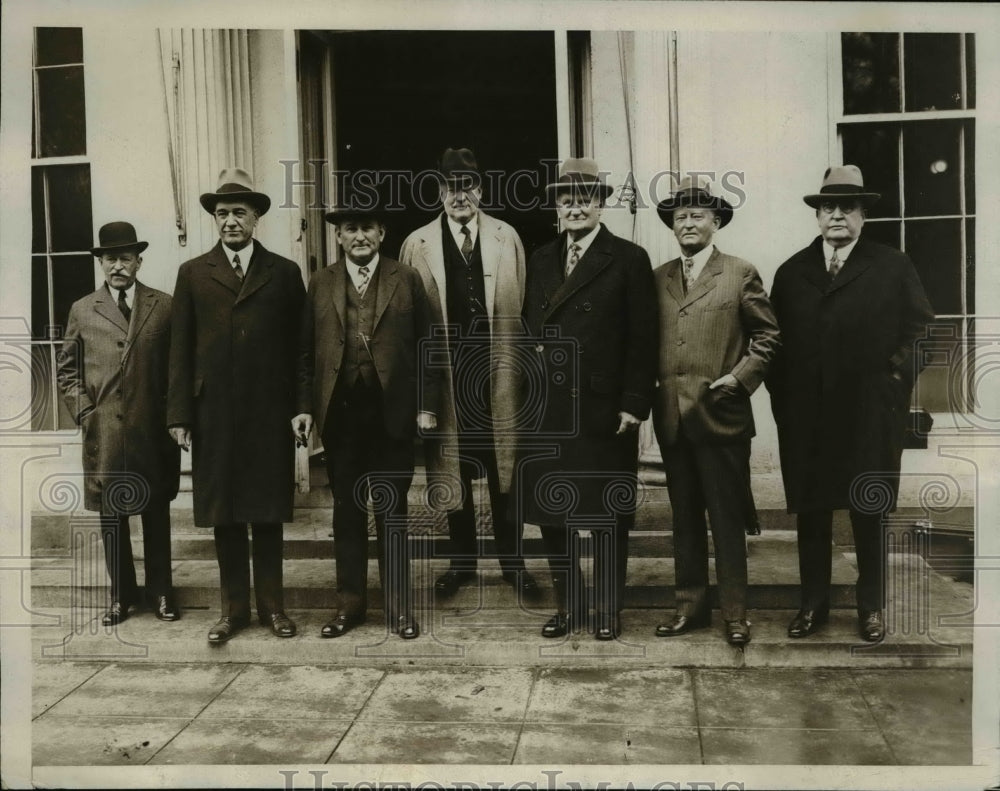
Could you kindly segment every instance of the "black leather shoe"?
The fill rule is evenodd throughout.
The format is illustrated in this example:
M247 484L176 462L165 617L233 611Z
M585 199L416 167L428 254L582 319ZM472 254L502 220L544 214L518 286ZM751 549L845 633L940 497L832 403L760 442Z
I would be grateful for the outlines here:
M583 617L571 615L566 613L557 613L543 625L541 634L545 638L557 638L562 637L569 633L578 631L585 621Z
M710 626L711 622L711 618L710 614L704 614L692 616L678 614L671 623L658 625L655 631L656 636L665 637L679 636L696 629L706 628Z
M180 619L181 614L179 609L169 595L157 596L155 611L155 615L159 620L166 621L176 621Z
M395 624L397 634L403 639L414 639L418 637L420 632L418 623L412 615L404 615L397 618Z
M229 616L223 616L212 628L208 634L208 640L210 644L216 645L221 644L226 642L242 629L248 625L248 619L242 618L236 618Z
M342 636L352 629L352 628L365 622L365 615L352 615L348 613L339 613L323 626L320 633L322 638L334 638Z
M129 604L116 599L102 617L102 625L107 626L111 626L119 624L129 617Z
M477 579L477 572L469 570L464 570L449 569L435 581L434 589L436 595L447 598L455 595L462 585L470 583Z
M286 638L296 636L297 630L295 623L282 611L278 611L268 616L262 616L258 619L262 625L269 627L273 634L279 637Z
M599 615L597 617L597 626L595 630L595 639L602 641L608 641L618 639L621 633L621 620L620 615L608 616Z
M791 638L803 638L812 634L828 622L829 610L827 606L819 609L801 609L793 619L788 628L788 636Z
M503 572L502 577L515 591L519 591L526 597L537 597L540 593L540 589L534 577L525 569L521 569L517 571L507 571Z
M873 643L882 641L885 636L885 627L882 611L863 611L859 613L859 634L864 641Z
M727 642L731 645L739 647L744 646L750 642L750 628L748 623L744 620L737 620L735 621L726 621L725 628Z

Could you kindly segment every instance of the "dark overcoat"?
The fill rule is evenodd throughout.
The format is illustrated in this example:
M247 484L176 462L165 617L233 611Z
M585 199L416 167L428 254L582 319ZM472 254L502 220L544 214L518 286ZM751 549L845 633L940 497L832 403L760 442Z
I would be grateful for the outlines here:
M766 380L779 433L779 448L788 512L841 509L860 504L863 510L894 510L903 441L913 383L922 365L914 347L934 315L913 264L904 253L862 237L833 281L827 275L821 236L782 264L776 272L771 297L783 340Z
M105 285L71 305L65 339L58 358L57 379L70 413L83 429L84 508L109 514L139 514L150 505L162 505L174 499L178 491L180 450L167 433L166 412L168 364L171 317L171 296L136 281L131 321L126 320Z
M565 524L566 517L605 517L634 511L638 446L636 431L616 435L622 411L644 420L649 414L656 373L658 346L658 322L654 280L649 258L644 249L611 233L604 225L569 277L564 279L566 233L540 249L528 261L523 316L528 336L523 365L522 421L515 481L518 504L526 521L537 524Z
M194 520L201 527L244 522L291 522L294 475L294 440L291 424L296 404L295 379L299 320L305 292L299 267L292 261L270 252L255 240L255 249L244 283L240 283L219 242L212 250L181 265L174 290L168 416L169 426L189 426L192 431Z

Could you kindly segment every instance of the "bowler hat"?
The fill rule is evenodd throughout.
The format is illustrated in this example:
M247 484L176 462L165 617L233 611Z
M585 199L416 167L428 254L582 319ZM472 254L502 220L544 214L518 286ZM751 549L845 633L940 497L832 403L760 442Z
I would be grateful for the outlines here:
M269 209L271 204L270 198L265 194L255 191L250 174L241 168L225 168L219 174L217 191L205 193L200 196L200 202L204 209L210 213L214 212L216 204L220 201L244 201L253 206L262 217Z
M605 176L599 169L597 162L591 158L568 158L562 164L556 181L545 186L547 190L564 191L570 189L577 189L583 191L599 191L604 199L615 190L606 183Z
M734 210L733 206L723 198L712 194L709 181L704 177L694 177L687 175L681 181L677 190L657 204L657 211L660 218L668 227L673 228L673 216L676 209L682 207L692 207L710 209L716 213L720 220L719 228L726 226L732 219Z
M124 221L114 221L106 224L99 229L99 245L90 250L93 255L98 257L108 252L135 249L137 254L141 254L148 246L148 242L138 240L134 225Z
M880 199L880 194L865 191L861 170L855 165L829 166L825 173L819 193L804 196L803 201L813 208L819 208L822 203L844 199L854 199L859 201L864 205L870 205Z
M366 218L378 220L384 224L387 216L385 206L387 202L380 182L372 184L356 184L352 182L346 182L337 201L336 205L324 214L324 219L334 225L344 221Z
M471 149L465 148L456 149L448 147L441 156L438 171L444 183L472 187L478 187L481 182L481 175L479 171L475 155Z

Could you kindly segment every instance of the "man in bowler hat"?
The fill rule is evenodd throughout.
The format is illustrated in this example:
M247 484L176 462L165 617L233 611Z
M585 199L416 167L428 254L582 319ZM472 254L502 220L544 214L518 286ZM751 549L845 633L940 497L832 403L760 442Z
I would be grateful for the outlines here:
M221 240L208 252L181 265L174 290L168 421L175 442L193 453L194 518L196 526L213 528L220 573L222 616L207 636L210 644L224 643L249 624L250 554L248 524L252 525L253 577L258 620L279 637L293 637L297 628L284 611L282 581L283 522L291 521L294 474L294 442L289 423L295 414L295 381L298 323L305 292L298 265L269 251L252 236L258 221L271 207L268 196L255 190L249 174L240 168L227 168L220 174L217 190L200 195L200 203L216 222Z
M782 347L766 379L778 431L780 458L788 512L796 514L801 592L801 608L788 627L789 637L803 639L827 622L830 603L833 510L849 510L858 567L856 594L859 636L868 643L883 640L887 552L883 519L896 505L902 447L913 384L923 364L913 349L934 315L912 262L904 253L866 238L862 233L867 211L881 196L865 189L862 173L855 165L828 167L818 193L806 195L803 201L814 209L820 233L809 246L792 255L776 272L771 298L782 333Z
M171 317L171 297L136 280L148 242L138 240L135 228L125 221L108 223L99 229L99 245L90 251L98 258L106 281L93 293L75 302L70 309L65 338L58 357L57 379L70 412L83 430L83 465L85 476L85 508L100 513L101 531L111 588L111 606L101 619L106 627L125 621L139 596L130 537L129 516L140 515L142 520L146 596L159 620L174 621L181 617L172 590L169 504L178 492L180 451L167 432L165 402L166 398Z

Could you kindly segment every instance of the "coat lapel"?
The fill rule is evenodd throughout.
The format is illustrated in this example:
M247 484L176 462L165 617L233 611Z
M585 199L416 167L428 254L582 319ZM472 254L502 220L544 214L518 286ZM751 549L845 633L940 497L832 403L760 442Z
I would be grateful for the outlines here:
M332 301L342 332L346 325L346 291L348 278L345 259L341 258L330 268L332 288Z
M569 277L562 281L562 272L564 253L566 249L566 235L561 236L560 244L556 247L556 257L554 269L555 277L560 279L560 284L555 290L546 315L548 316L564 303L575 293L591 281L610 264L613 256L610 250L610 232L602 225L599 233L578 263Z
M134 302L126 340L126 344L123 356L123 360L127 357L132 347L133 342L154 310L157 302L157 297L152 291L137 281L134 296Z
M211 277L235 295L239 294L243 284L236 275L223 249L221 241L209 252L205 260L211 268Z
M125 319L118 307L116 301L112 299L106 286L102 285L95 294L94 308L97 313L120 329L123 334L127 335L129 331L129 324Z
M678 258L667 262L665 265L668 269L666 273L666 283L667 291L679 305L683 303L685 298L684 292L681 259Z
M802 276L820 291L826 293L830 284L829 277L823 255L822 240L820 236L814 242L810 253L803 262Z
M446 294L446 277L441 225L443 213L432 223L425 226L426 233L422 236L419 252L423 259L425 265L431 274L440 296ZM448 322L446 300L439 297L444 325Z
M685 307L701 299L711 292L716 287L718 276L723 272L723 264L721 256L717 248L715 248L699 276L692 285L691 289L680 304Z
M869 250L864 241L859 241L843 266L828 286L829 294L844 287L862 275L873 264L873 258L869 254Z
M272 272L272 259L264 247L255 240L254 245L254 252L241 289L238 291L237 304L245 300L271 280ZM234 279L239 283L231 267L229 267Z
M375 317L373 327L373 332L377 329L381 318L387 307L398 284L398 262L381 259L379 265L378 280L375 307Z
M500 226L489 216L479 211L479 232L481 256L483 268L485 297L487 313L492 322L497 284L497 278L503 242Z

